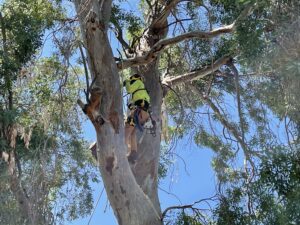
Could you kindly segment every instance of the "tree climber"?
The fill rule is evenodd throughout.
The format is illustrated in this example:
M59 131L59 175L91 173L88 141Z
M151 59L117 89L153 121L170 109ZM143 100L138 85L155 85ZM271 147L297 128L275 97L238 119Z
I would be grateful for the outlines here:
M125 123L125 142L128 147L129 152L128 157L128 161L133 164L134 164L137 158L137 146L136 133L135 128L137 128L141 131L143 131L143 126L150 116L148 111L150 102L150 98L144 84L142 75L137 74L133 74L135 75L130 76L129 80L125 80L123 83L127 91L131 96L130 102L127 107L130 109L130 113Z
M128 148L128 161L133 164L134 164L137 158L137 146L136 133L135 128L137 128L141 131L145 130L144 129L144 124L147 122L149 118L151 119L150 123L151 123L150 127L151 128L147 127L152 135L155 136L155 121L151 117L149 112L150 98L143 82L142 76L138 74L133 74L135 75L130 76L129 80L124 80L123 85L129 94L131 94L131 98L128 107L130 111L129 115L125 122L125 142ZM90 145L89 149L92 153L93 157L97 160L97 144L98 143L94 142Z

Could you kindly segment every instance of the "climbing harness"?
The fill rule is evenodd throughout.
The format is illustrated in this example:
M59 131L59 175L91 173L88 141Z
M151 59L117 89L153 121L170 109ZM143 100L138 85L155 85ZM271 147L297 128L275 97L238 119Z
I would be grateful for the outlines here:
M150 109L146 110L143 108L139 106L131 106L131 108L133 111L134 109L133 116L129 116L127 119L127 123L132 126L134 126L141 132L145 132L151 134L154 138L156 135L156 122L152 117ZM149 117L147 121L146 121L143 126L140 122L139 117L142 110L146 111L149 115Z

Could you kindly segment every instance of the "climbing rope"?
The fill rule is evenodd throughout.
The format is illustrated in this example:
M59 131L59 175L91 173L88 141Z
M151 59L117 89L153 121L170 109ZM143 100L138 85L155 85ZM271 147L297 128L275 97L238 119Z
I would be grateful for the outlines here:
M91 215L87 225L90 225L91 220L94 214L95 210L96 209L101 198L104 191L104 186L99 196L95 206L94 205L93 211Z

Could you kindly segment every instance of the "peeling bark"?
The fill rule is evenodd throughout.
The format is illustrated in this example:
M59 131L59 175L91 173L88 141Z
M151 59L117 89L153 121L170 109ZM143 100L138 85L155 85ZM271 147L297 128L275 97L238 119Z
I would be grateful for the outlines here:
M156 210L150 198L145 194L136 181L127 160L126 154L127 150L125 145L123 120L121 88L117 69L107 35L108 14L104 9L108 9L112 1L102 1L102 9L96 0L90 0L88 8L90 9L85 11L79 0L75 2L77 13L78 11L82 34L89 59L89 68L94 81L92 88L97 88L101 94L101 103L94 110L102 117L105 123L101 125L100 130L96 129L97 135L97 144L99 151L98 158L100 170L108 198L116 216L119 224L142 225L161 225L160 212Z

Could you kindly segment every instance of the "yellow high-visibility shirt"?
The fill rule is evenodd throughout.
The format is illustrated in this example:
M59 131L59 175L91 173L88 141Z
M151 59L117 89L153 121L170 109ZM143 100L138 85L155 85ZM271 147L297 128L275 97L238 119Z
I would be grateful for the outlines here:
M144 83L140 80L136 80L133 82L129 80L126 80L126 85L125 85L127 92L131 94L131 102L133 103L139 100L146 100L150 105L150 97L147 92L145 88L145 87Z

